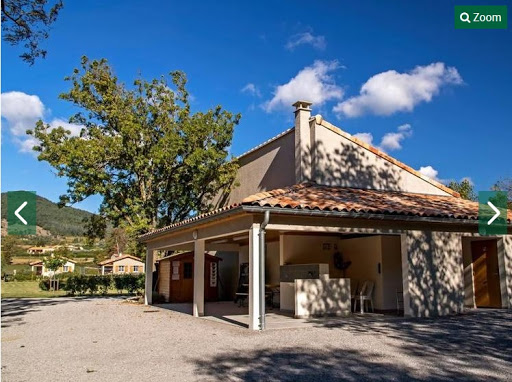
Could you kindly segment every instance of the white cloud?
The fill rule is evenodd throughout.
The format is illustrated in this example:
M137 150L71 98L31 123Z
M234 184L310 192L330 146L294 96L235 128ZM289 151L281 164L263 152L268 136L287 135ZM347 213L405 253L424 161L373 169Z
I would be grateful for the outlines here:
M261 97L261 93L259 89L256 85L252 83L249 83L245 85L241 90L242 93L246 93L252 95L252 96Z
M363 84L360 90L360 94L337 104L332 110L340 116L357 117L366 114L373 114L386 116L401 111L412 111L416 105L422 102L430 102L434 96L438 94L441 86L449 84L458 85L464 83L456 68L446 66L442 61L425 66L418 66L408 73L399 73L395 70L391 70L377 74L372 77Z
M400 150L402 148L401 143L404 139L412 135L412 130L410 124L405 124L398 127L397 132L387 133L383 136L379 147L381 150L386 151Z
M300 70L298 74L287 83L276 87L273 98L262 105L263 109L270 112L280 107L288 107L297 100L307 100L318 106L329 100L339 100L343 98L343 91L335 82L330 73L340 67L337 61L323 61L317 60L312 65Z
M353 136L366 143L370 145L372 145L373 141L373 135L370 133L366 133L362 132L364 133L357 133L353 135Z
M33 128L36 122L43 117L45 109L43 104L37 95L29 95L22 92L14 91L1 93L1 116L6 119L9 125L9 129L12 134L17 137L25 135L27 129Z
M306 33L301 33L294 35L290 38L285 46L286 49L293 51L297 47L301 45L310 45L319 50L324 50L326 47L326 41L324 36L316 36L309 32L304 32Z
M412 134L412 129L410 124L404 124L397 127L397 132L392 132L386 133L382 138L379 146L377 146L380 150L385 151L389 151L398 150L402 148L401 144L404 139L410 137ZM374 144L373 143L373 135L370 133L365 132L361 133L357 133L353 135L355 137L370 145Z
M438 175L438 171L431 166L429 165L427 166L423 166L418 170L421 174L430 178L434 180L439 181Z
M1 93L1 115L7 122L9 130L13 137L13 141L18 145L21 152L32 152L32 147L39 143L33 136L26 135L26 131L34 128L38 120L43 119L49 113L40 99L37 95L29 95L25 93L16 91ZM71 124L59 118L53 118L50 122L44 121L49 124L52 130L60 126L70 131L73 136L78 136L83 126Z

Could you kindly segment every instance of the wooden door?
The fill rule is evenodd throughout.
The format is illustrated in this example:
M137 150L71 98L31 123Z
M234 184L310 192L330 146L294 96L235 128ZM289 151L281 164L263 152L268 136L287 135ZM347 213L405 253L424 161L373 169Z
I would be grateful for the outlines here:
M182 269L181 298L182 302L193 302L194 274L193 258L192 258L182 260Z
M475 296L475 302L477 307L501 307L501 297L499 273L499 269L497 255L497 245L495 240L486 240L484 241L475 241L471 243L472 249L473 277Z

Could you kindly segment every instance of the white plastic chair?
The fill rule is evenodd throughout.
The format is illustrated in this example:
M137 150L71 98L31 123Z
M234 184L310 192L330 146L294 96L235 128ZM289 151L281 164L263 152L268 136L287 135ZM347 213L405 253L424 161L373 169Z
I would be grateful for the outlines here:
M356 311L357 303L359 299L360 307L360 313L364 315L364 310L365 302L367 302L368 301L371 307L372 312L374 312L373 300L373 296L374 282L370 281L371 280L366 280L363 284L360 291L359 296L355 298L354 307L354 312Z

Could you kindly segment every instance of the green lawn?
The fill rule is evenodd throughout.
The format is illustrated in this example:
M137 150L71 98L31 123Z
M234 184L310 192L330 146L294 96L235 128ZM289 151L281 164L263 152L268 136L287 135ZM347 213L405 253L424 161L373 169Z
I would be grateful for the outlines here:
M1 298L20 298L25 297L36 298L59 297L63 296L67 293L64 291L44 291L40 290L38 281L13 281L7 282L1 281Z
M66 295L66 291L62 290L53 292L54 291L42 291L39 287L39 281L13 281L7 282L1 281L1 298L44 298L61 297ZM110 289L107 294L112 296L113 295L117 296L118 294L117 290ZM126 296L131 295L124 289L121 294ZM90 296L88 293L84 296Z

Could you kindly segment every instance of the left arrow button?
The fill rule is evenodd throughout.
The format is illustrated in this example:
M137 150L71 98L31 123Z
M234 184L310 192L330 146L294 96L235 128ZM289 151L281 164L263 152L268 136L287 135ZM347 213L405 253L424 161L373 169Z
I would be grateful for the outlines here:
M24 201L16 210L14 214L24 225L27 225L27 221L20 215L21 210L29 203L26 201Z

